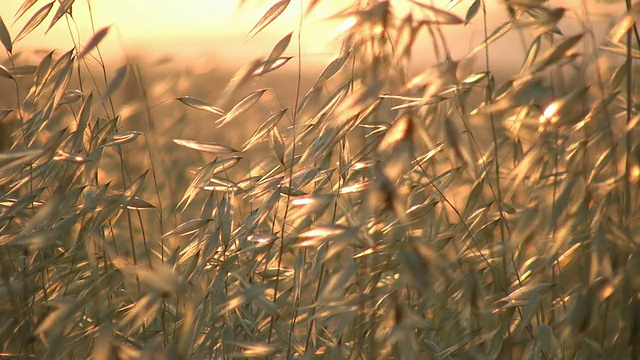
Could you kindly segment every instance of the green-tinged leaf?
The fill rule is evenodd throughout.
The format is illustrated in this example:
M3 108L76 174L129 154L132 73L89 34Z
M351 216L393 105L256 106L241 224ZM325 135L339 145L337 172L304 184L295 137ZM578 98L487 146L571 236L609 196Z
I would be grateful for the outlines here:
M260 32L267 26L282 14L289 4L291 0L280 0L268 9L266 13L262 17L255 25L247 35L248 38L251 38L256 35Z
M474 1L468 9L464 21L465 25L469 23L477 14L481 4L481 0L474 0Z
M0 41L3 45L8 53L12 54L12 42L10 34L1 16L0 17Z
M19 41L30 33L42 23L47 16L51 9L55 1L52 1L40 8L27 22L23 27L16 37L14 41L15 42ZM32 3L29 7L33 5Z
M288 107L277 112L272 114L265 120L261 124L256 130L253 134L245 143L242 147L242 151L245 151L255 144L263 140L264 135L270 132L277 124L282 118L288 109Z
M78 58L82 58L85 56L98 46L100 42L104 39L110 30L110 26L106 26L98 30L85 46L81 52L79 53Z
M59 0L60 4L58 9L55 14L49 26L45 32L45 34L49 32L49 31L66 13L70 13L72 5L74 4L75 0Z
M225 115L216 121L216 126L219 127L224 125L236 118L239 115L243 113L252 107L262 96L268 89L261 89L253 92L244 98L239 102Z
M182 96L175 99L190 107L200 110L212 113L219 115L224 115L224 111L214 106L209 104L202 100L193 97L187 96Z
M239 151L224 145L210 142L199 142L191 140L174 139L173 141L178 145L182 146L202 152L218 155L223 155L235 153Z
M432 24L439 24L443 25L450 24L461 24L464 22L461 18L454 14L449 12L430 5L424 4L418 1L414 0L409 0L414 4L427 11L433 16L433 20L428 20L426 21Z

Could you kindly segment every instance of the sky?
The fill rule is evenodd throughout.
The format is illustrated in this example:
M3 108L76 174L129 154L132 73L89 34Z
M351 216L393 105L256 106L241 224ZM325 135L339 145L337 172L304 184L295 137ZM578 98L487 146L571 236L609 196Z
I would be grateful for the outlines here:
M297 29L300 10L299 1L293 0L285 12L262 33L251 39L245 37L253 26L276 0L245 0L245 7L238 9L236 0L90 0L95 30L111 25L109 34L100 47L113 58L127 54L192 58L205 55L214 57L226 62L246 61L261 56L266 56L276 42L290 32ZM334 58L340 43L336 29L340 22L327 20L328 15L348 2L343 0L322 0L318 9L306 17L302 30L302 50L306 61L326 64L327 60ZM80 37L79 43L85 44L93 34L88 9L88 0L75 0L73 21L61 20L47 35L43 34L57 8L57 3L43 25L14 46L17 50L39 48L58 48L66 51L73 46L70 34ZM482 41L482 28L479 16L472 24L447 29L447 35L455 47L452 51L462 56ZM24 0L0 0L0 15L9 28L11 34L14 38L28 19L40 8L52 0L40 0L20 19L14 23L14 15ZM489 5L490 29L506 20L505 14L497 11L499 7ZM559 5L575 7L568 17L576 19L579 15L579 0L554 1ZM464 0L452 11L463 17L472 1ZM393 0L394 9L401 11L408 6L409 1ZM444 8L450 0L433 0L436 6ZM608 7L599 2L592 7L595 12ZM293 40L288 50L291 56L295 50ZM505 42L501 45L506 52L510 45Z
M238 9L238 0L90 0L96 30L104 26L111 25L109 35L101 45L113 54L124 53L149 53L153 55L169 54L175 56L196 56L200 54L214 54L229 61L236 60L240 57L253 58L257 54L268 53L276 41L297 28L300 8L296 1L292 1L285 13L262 33L251 39L246 38L247 33L269 8L273 1L246 0L245 7ZM86 43L93 33L86 0L75 0L73 17L75 22L67 22L63 18L48 34L43 34L58 6L55 6L41 27L15 45L17 49L45 47L67 49L73 46L69 32L81 35L80 43ZM328 14L321 7L319 12L311 13L303 28L304 38L310 41L303 41L303 51L312 57L328 56L337 45L331 30L336 27L336 22L329 23L321 20ZM26 22L39 8L47 4L49 0L39 1L20 19L14 23L14 16L24 0L0 0L0 15L9 28L11 34L14 38Z

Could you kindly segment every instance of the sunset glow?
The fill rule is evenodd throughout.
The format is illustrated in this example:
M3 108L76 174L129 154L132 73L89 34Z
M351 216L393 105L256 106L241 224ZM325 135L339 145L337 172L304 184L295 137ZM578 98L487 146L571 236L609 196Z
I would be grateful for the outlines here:
M99 45L108 58L119 58L124 54L142 56L159 56L168 55L179 58L194 58L211 57L223 62L234 62L239 58L249 60L267 55L276 41L289 32L298 30L300 11L300 4L293 0L281 16L252 39L246 36L274 1L245 0L244 7L238 8L239 0L186 0L181 2L152 0L83 0L73 4L73 17L60 20L46 35L44 30L49 26L41 26L15 45L16 50L51 49L67 50L77 44L85 44L92 33L106 26L111 26L109 36ZM301 34L301 50L307 65L322 64L334 57L340 46L338 39L358 22L356 17L333 16L349 9L346 2L324 0L309 14L305 14ZM481 24L472 23L464 27L448 29L447 35L452 45L452 56L465 53L480 41ZM38 1L18 21L13 19L24 0L2 0L0 4L0 13L12 36L16 36L25 24L46 2ZM402 19L411 10L410 1L391 1L391 8L397 19ZM492 11L490 28L497 26L506 19L506 13ZM464 7L457 7L451 10L462 18L465 14ZM297 50L293 41L286 55L296 55ZM56 3L44 24L49 23L58 5ZM509 48L509 44L499 43L494 46ZM93 24L90 20L88 3L90 4ZM415 16L426 16L416 11ZM489 3L490 8L496 5Z
M238 0L211 1L207 0L190 0L182 2L149 0L92 0L90 9L85 1L77 1L74 5L73 19L62 20L46 35L41 27L15 45L17 49L36 48L53 48L68 49L74 45L73 40L79 34L85 37L76 41L81 44L87 41L86 36L96 30L105 26L111 26L110 36L100 46L112 53L124 53L167 54L190 57L202 54L214 54L228 60L235 59L239 56L250 58L269 51L273 45L272 41L291 31L292 23L297 27L300 8L292 3L283 15L253 39L245 37L271 4L267 2L247 1L244 7L238 8ZM307 17L302 29L303 39L303 52L312 56L329 52L335 22L323 22L322 18L327 11L320 6L315 12ZM14 18L23 0L5 0L0 3L0 14L9 28L10 33L15 36L36 11L46 4L38 2L15 23ZM88 15L90 10L93 18L93 28ZM51 13L44 23L50 22Z

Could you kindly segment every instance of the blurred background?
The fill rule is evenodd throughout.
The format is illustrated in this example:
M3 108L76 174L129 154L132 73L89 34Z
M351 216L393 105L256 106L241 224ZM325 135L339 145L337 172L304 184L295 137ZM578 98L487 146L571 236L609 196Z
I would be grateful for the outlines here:
M92 26L98 29L107 25L112 25L112 32L101 45L108 60L116 59L125 54L146 57L168 56L185 60L192 64L194 59L220 63L233 63L239 66L239 62L265 56L276 42L289 32L297 30L300 11L300 2L292 1L285 13L256 37L249 39L245 36L275 1L247 0L240 7L240 0L189 0L181 1L135 0L93 0L89 1L75 1L73 14L74 22L61 22L45 35L46 25L41 27L14 46L17 50L58 48L66 51L73 46L72 34L82 44L92 32ZM304 63L311 68L323 66L334 57L339 46L339 27L344 18L330 17L337 12L348 11L351 1L323 0L313 11L305 15L302 31L302 50ZM560 25L566 33L581 31L586 26L592 26L596 34L601 35L610 23L623 12L624 1L591 1L589 8L590 24L585 24L585 14L582 0L551 1L551 6L562 6L570 9ZM480 16L466 26L448 27L447 34L454 58L463 55L483 41L483 26ZM15 23L15 15L24 0L2 0L0 4L0 14L14 37L24 24L47 1L39 1ZM509 51L518 39L515 35L496 42L495 61L501 62L509 61L515 70L520 64L523 51ZM506 21L507 15L498 3L489 2L489 31ZM415 60L432 60L430 42L425 42L426 46L417 46ZM400 0L391 2L397 17L405 16L411 2ZM463 18L472 1L463 1L451 10ZM447 8L449 0L437 0L429 3L441 8ZM516 56L497 56L504 51L512 52ZM90 10L93 16L93 25L87 15ZM293 41L289 51L295 50ZM302 1L305 7L310 1Z

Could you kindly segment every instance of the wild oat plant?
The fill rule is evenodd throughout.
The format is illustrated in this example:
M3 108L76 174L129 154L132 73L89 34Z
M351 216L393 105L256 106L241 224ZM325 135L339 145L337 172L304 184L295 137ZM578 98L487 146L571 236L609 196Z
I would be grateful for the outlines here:
M263 58L246 64L223 89L200 91L196 74L185 72L149 73L134 59L112 71L103 62L99 46L111 28L104 27L80 36L73 50L20 54L18 41L37 28L73 24L73 1L50 2L38 9L14 38L0 18L0 39L8 55L0 71L3 90L0 171L0 356L4 358L95 359L347 358L352 359L545 359L640 358L640 281L639 144L636 126L640 117L636 60L640 55L640 38L636 27L640 5L627 3L599 42L586 3L567 10L543 2L508 0L501 5L508 16L503 24L491 27L485 1L454 0L447 4L408 0L354 2L333 17L346 23L341 50L309 86L304 85L305 59L300 53L300 23L324 1L263 1L266 11L246 37L261 37L261 31L286 11L298 12L300 21ZM484 29L482 38L461 58L452 57L447 32L472 23ZM520 70L499 78L494 57L524 56ZM494 42L514 34L525 53L494 54ZM261 83L287 70L296 80L260 88ZM417 61L411 51L428 48L435 62ZM20 19L38 1L25 1L15 17ZM563 28L567 17L579 26ZM277 95L294 87L293 97Z

